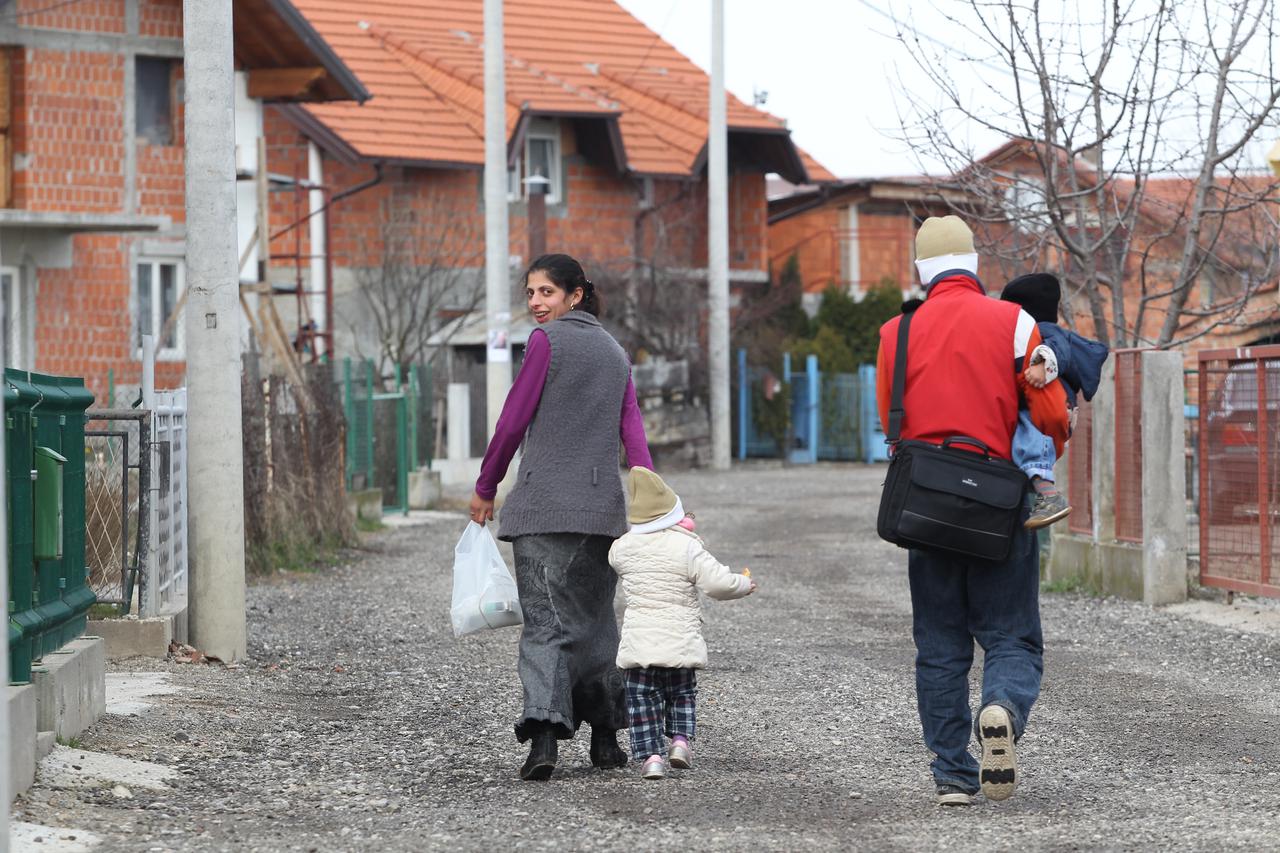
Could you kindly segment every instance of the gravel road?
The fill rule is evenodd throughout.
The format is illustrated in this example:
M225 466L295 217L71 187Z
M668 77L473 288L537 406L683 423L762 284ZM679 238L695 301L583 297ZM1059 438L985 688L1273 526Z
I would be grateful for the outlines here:
M346 566L256 581L250 586L250 661L240 669L138 661L115 669L165 670L182 690L140 716L107 716L81 738L84 747L173 766L182 774L172 790L119 798L108 790L59 790L41 784L14 808L23 820L92 830L113 850L310 850L541 849L644 850L679 845L697 849L1037 850L1274 849L1280 844L1280 638L1207 625L1137 604L1070 594L1045 594L1046 673L1043 694L1020 748L1019 789L1013 800L948 811L936 807L915 711L905 554L875 538L874 516L882 469L854 466L781 469L760 464L724 473L693 472L670 476L713 553L737 569L749 564L762 589L747 600L706 605L710 665L701 677L696 768L662 782L644 782L635 771L592 771L582 737L561 749L561 768L550 783L521 783L516 774L524 754L510 731L519 707L515 628L454 641L448 626L451 554L463 517L378 533Z

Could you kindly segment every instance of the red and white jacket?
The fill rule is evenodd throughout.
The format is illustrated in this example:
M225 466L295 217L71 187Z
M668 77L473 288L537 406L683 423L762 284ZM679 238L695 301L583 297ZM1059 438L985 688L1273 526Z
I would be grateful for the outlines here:
M909 331L909 348L901 438L939 443L957 434L975 438L987 445L994 456L1009 460L1020 405L1024 400L1034 425L1053 441L1060 457L1069 434L1066 394L1058 380L1038 389L1028 384L1020 371L1026 358L1042 341L1034 320L1016 304L989 298L975 277L960 272L934 282L924 303L917 309ZM877 395L882 426L887 429L900 315L881 326L877 370Z

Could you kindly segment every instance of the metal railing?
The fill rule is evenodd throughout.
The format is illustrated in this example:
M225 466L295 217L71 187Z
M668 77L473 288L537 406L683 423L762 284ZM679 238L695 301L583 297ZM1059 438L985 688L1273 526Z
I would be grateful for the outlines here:
M404 377L398 365L386 391L377 376L372 361L355 362L344 360L342 371L343 406L348 428L346 438L346 477L348 490L382 489L384 508L392 512L408 512L408 473L422 465L430 467L434 437L432 373L429 365L414 365Z
M154 536L148 568L143 586L143 604L141 609L144 615L173 613L182 609L186 602L188 557L187 540L187 402L185 389L154 393L153 423L157 481L152 503L151 526Z

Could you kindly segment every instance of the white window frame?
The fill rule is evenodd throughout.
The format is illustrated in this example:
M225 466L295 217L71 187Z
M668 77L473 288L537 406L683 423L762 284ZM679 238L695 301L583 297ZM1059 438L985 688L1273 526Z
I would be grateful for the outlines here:
M0 296L3 300L3 305L7 350L4 354L4 366L29 369L28 359L26 311L31 310L24 302L22 275L21 267L14 266L0 266L0 276L9 276L10 284Z
M557 120L542 119L531 122L522 146L520 155L508 170L508 198L509 202L528 201L528 185L523 182L526 177L526 164L530 162L530 154L531 143L535 140L550 142L551 148L550 167L552 174L545 176L551 181L546 197L546 203L550 205L562 203L563 193L561 126Z
M138 268L148 264L151 268L151 288L150 301L152 334L157 336L156 360L172 361L183 360L185 356L185 324L180 316L174 324L174 347L165 347L158 337L167 318L161 315L160 268L167 265L175 267L175 306L181 306L182 296L185 291L185 260L179 256L145 255L135 258L133 269L134 291L133 333L136 356L141 359L142 349L142 330L139 313L142 305L141 294L141 284ZM178 311L180 315L184 309L180 307Z

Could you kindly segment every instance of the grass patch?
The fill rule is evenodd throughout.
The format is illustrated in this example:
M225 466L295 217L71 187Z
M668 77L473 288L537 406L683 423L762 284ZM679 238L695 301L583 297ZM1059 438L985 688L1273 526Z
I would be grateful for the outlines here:
M83 743L77 737L65 738L59 735L55 737L56 743L62 746L74 749L79 749L83 748Z
M111 603L96 603L89 608L87 615L90 620L100 620L120 618L123 614L119 605Z
M369 519L362 517L357 517L355 522L357 531L361 533L375 533L385 530L387 526L379 519Z
M1074 577L1063 578L1050 582L1041 582L1041 591L1045 593L1074 594L1082 594L1097 598L1102 596L1101 591L1082 576L1072 576Z
M341 551L348 543L338 537L332 537L318 541L303 537L290 536L267 543L250 547L247 561L255 572L281 571L288 572L315 572L325 568L330 568L339 564Z

